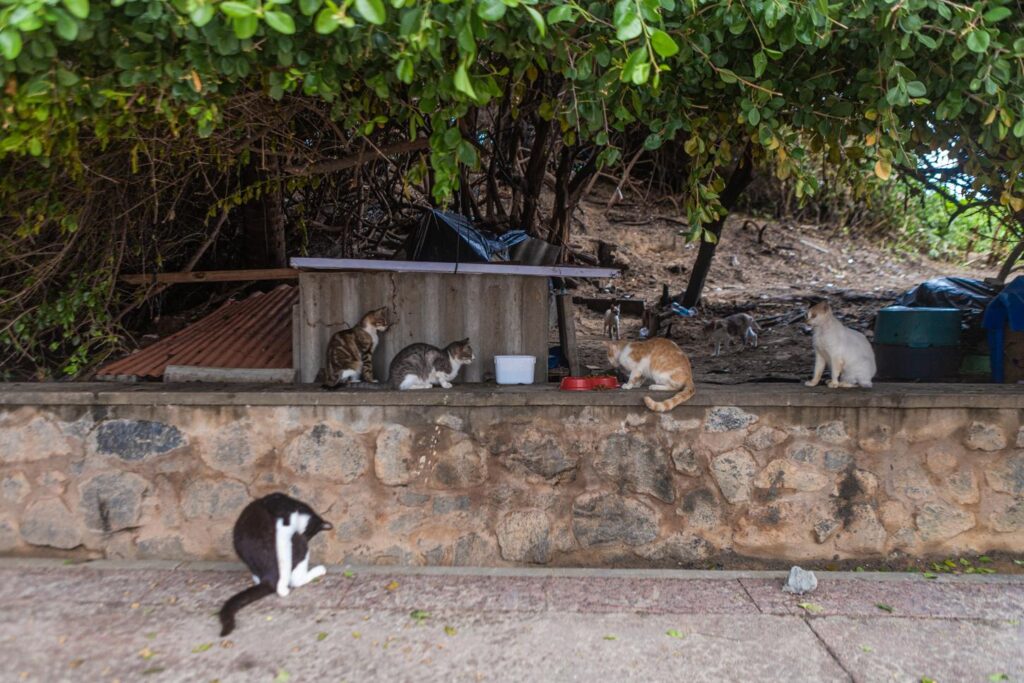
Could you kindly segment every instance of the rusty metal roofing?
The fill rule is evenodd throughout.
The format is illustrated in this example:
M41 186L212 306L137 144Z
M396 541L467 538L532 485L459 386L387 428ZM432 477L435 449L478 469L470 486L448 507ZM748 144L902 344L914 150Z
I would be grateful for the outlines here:
M269 292L257 292L240 301L231 300L215 311L170 336L103 367L97 373L98 379L161 379L168 365L179 365L222 368L292 368L292 308L298 299L298 286L282 285Z

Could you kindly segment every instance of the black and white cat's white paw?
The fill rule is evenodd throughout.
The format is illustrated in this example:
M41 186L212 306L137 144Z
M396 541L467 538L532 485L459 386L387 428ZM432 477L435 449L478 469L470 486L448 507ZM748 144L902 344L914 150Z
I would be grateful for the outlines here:
M317 565L310 569L307 575L307 582L315 580L322 577L326 575L326 570L325 566L321 565Z
M279 580L276 589L277 594L281 597L285 597L289 595L290 591L289 585L289 581L288 576L284 578Z
M452 383L445 380L441 380L440 382L440 386L445 389L451 389L453 385L452 384Z

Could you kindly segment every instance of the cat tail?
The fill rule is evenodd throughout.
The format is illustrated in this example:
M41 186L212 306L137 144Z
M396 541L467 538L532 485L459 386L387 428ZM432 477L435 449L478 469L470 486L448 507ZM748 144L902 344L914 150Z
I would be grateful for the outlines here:
M227 600L219 613L219 618L222 625L221 637L226 636L232 632L235 627L235 614L242 608L275 592L275 587L268 582L262 582L238 593Z
M644 402L649 409L656 412L665 412L670 411L680 404L688 400L694 396L695 392L695 388L691 380L690 384L668 399L659 402L654 400L648 396L644 396Z

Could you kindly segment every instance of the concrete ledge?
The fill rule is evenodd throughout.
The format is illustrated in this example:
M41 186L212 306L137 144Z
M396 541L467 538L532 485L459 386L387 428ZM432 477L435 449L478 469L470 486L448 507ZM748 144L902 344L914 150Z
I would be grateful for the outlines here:
M122 384L98 383L0 383L0 406L110 405L158 406L167 405L194 406L424 406L457 407L580 406L638 406L643 395L670 396L668 392L622 391L564 392L551 385L501 387L491 384L461 385L452 390L398 391L370 387L335 391L320 390L316 385L207 384L200 388L193 383ZM951 408L1024 409L1024 387L1013 385L971 384L879 384L871 389L833 389L781 383L777 384L715 385L699 384L697 394L686 406L890 408L905 409Z

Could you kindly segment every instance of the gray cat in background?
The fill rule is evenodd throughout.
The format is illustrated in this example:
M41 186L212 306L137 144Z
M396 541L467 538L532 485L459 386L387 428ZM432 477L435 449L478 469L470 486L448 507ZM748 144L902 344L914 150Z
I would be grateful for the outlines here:
M476 358L467 338L450 344L443 350L429 344L415 343L404 348L391 361L389 373L389 384L397 390L428 389L437 384L446 389L452 388L451 380L455 378L463 365L469 365Z

